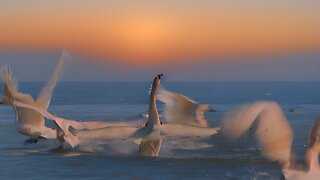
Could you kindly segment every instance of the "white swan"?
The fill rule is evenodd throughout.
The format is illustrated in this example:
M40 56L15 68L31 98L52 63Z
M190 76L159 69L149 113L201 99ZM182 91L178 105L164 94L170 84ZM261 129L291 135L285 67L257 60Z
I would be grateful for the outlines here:
M165 119L167 123L181 124L197 126L204 127L209 127L209 126L208 122L203 114L207 111L215 111L207 104L200 104L190 98L183 95L171 92L163 88L160 88L158 92L157 99L164 103L165 103Z
M39 94L35 101L31 95L19 92L17 82L13 75L10 71L8 67L3 68L3 78L2 76L3 84L3 90L4 92L3 97L0 101L0 104L9 104L14 108L16 115L17 131L24 135L29 136L30 138L29 142L36 142L38 138L52 139L56 138L56 131L53 129L45 127L44 117L39 113L31 109L20 107L18 107L13 104L13 100L19 101L27 104L31 104L35 106L47 109L50 103L52 95L52 92L55 86L59 75L62 69L63 63L68 56L66 53L62 53L58 63L50 79L42 89Z
M261 147L262 154L271 161L276 161L281 165L283 174L286 179L320 179L320 169L318 157L320 152L320 118L313 125L310 132L306 154L306 169L298 169L291 148L293 137L293 132L280 106L276 102L262 101L243 106L238 110L232 113L224 120L222 132L228 137L235 139L249 131L254 134Z

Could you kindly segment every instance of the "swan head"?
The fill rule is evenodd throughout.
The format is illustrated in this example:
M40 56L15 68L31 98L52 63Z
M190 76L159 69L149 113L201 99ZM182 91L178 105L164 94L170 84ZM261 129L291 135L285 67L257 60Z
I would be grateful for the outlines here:
M153 86L152 84L152 89L157 90L159 88L161 80L163 76L163 74L158 74L154 79Z

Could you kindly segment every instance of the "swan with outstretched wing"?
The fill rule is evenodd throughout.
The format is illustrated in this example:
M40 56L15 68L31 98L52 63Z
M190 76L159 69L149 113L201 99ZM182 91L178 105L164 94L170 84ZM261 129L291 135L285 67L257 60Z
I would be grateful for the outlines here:
M47 109L50 103L52 97L52 93L57 82L58 77L62 70L64 61L70 57L64 52L63 52L53 73L49 81L44 86L36 99L34 99L31 95L19 92L18 84L17 81L10 70L8 66L4 67L3 72L2 80L3 86L3 96L0 102L2 104L7 104L11 105L14 109L16 114L16 119L17 129L20 133L30 137L29 142L36 142L37 138L54 139L56 138L56 130L46 127L45 124L44 117L39 113L33 110L28 108L18 107L13 104L13 101L17 101L21 102L46 109Z

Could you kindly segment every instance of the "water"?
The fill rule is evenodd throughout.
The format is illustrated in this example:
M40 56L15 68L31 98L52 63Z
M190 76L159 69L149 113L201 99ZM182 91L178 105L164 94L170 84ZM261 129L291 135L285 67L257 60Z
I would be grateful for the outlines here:
M213 137L206 141L216 146L197 150L175 150L168 152L166 148L169 145L163 144L159 158L146 158L138 157L132 154L112 155L105 152L98 152L94 153L82 152L78 155L67 153L63 153L53 150L59 146L56 141L41 141L36 144L24 144L26 137L15 131L13 110L7 106L0 106L0 179L117 179L257 179L280 179L281 173L278 165L267 161L260 155L259 150L253 141L243 140L234 144L219 143L218 137ZM313 121L318 117L320 110L320 82L178 82L164 82L163 84L167 89L187 95L200 102L213 105L217 112L206 114L209 121L212 126L218 125L223 113L243 103L258 100L275 100L281 104L294 130L295 136L293 147L298 159L303 159L308 131ZM67 82L59 84L54 93L54 97L51 103L50 110L53 114L72 119L93 120L133 119L146 112L148 105L148 93L151 82L109 82L105 83L81 82ZM43 83L21 83L20 87L21 91L30 93L35 96ZM299 108L298 112L288 112L292 108ZM159 103L160 110L164 107Z

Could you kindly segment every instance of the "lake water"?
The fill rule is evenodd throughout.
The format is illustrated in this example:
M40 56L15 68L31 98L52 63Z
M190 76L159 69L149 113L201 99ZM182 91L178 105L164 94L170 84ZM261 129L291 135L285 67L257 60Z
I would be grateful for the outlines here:
M196 150L173 150L169 152L163 144L159 158L145 158L132 154L111 154L107 152L60 152L53 150L59 146L58 142L41 140L36 144L25 144L26 137L18 133L15 128L13 111L11 107L2 105L0 111L0 179L111 179L130 179L134 180L141 179L281 179L281 172L279 166L275 163L267 161L260 155L258 147L253 140L241 140L235 143L223 143L217 135L205 141L215 146ZM295 134L293 149L299 159L303 159L309 129L314 120L320 115L320 82L163 82L163 86L169 90L183 94L192 98L201 103L207 103L213 106L218 112L207 112L206 116L212 127L218 125L224 113L241 104L258 100L273 100L279 102L291 124ZM89 120L96 120L135 119L148 110L148 94L151 82L63 82L58 84L53 97L49 111L54 114L70 119ZM20 91L36 95L43 83L21 83ZM288 112L292 108L297 108L298 112ZM159 110L163 109L163 105L159 104Z

